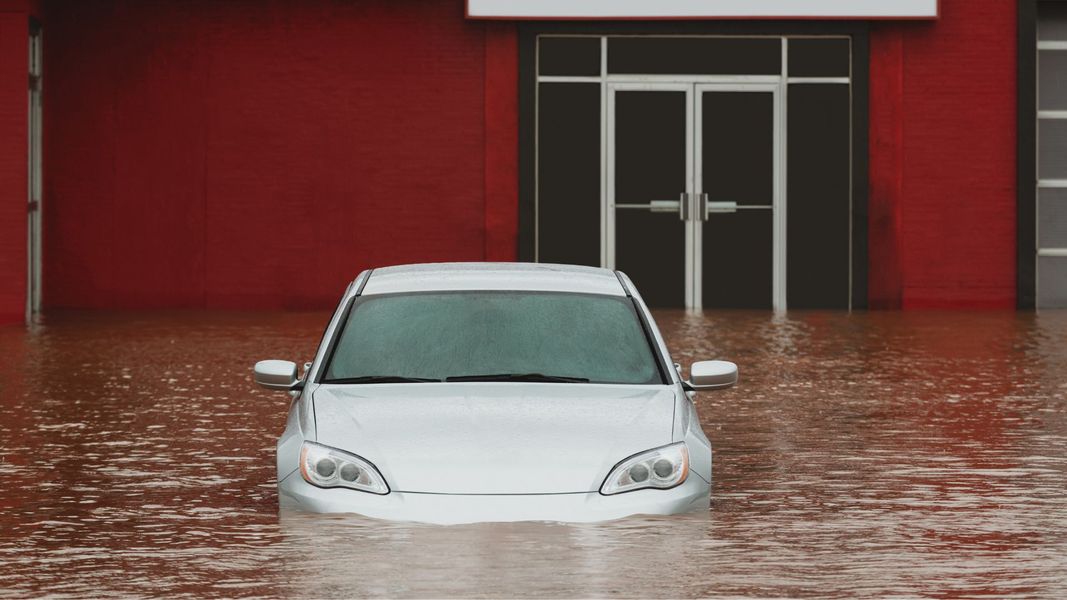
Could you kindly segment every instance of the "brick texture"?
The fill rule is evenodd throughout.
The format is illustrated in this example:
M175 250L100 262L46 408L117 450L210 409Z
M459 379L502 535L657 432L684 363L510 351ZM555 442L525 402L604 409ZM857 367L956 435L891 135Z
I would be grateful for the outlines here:
M516 25L509 23L491 23L486 25L486 75L485 98L486 124L486 258L490 260L511 261L517 258L518 214L518 41Z
M366 267L413 261L504 259L514 256L517 192L517 75L514 25L463 20L463 2L447 0L367 1L53 0L45 3L45 304L51 307L174 307L295 308L331 306L347 280ZM871 53L871 305L882 307L1012 307L1015 293L1015 3L996 0L943 0L939 22L872 24ZM0 314L21 314L25 292L25 14L0 15L0 275Z
M1016 3L999 0L942 0L942 19L927 23L879 23L872 29L871 162L871 305L914 308L1011 308L1015 306L1016 98Z
M489 121L485 107L488 80L485 61L494 59L497 74L513 71L514 29L493 34L503 54L487 53L486 25L464 19L461 1L214 1L56 0L46 3L46 60L49 91L46 100L46 243L45 304L51 307L133 307L316 308L332 306L348 281L365 268L398 263L507 257L510 233L487 243L486 224L495 225L517 196L507 182L516 148L485 137L487 127L503 128L514 116L515 99L493 92L497 118ZM486 176L487 164L501 165L505 178ZM493 161L486 161L486 146L494 148Z
M0 7L11 12L0 12L0 324L23 321L26 305L27 261L27 172L28 14L16 11L10 2Z

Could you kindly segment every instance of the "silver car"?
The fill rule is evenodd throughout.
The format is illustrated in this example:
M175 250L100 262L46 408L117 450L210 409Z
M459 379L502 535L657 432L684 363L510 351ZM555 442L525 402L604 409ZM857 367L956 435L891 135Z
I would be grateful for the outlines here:
M496 521L598 521L638 514L671 514L708 509L712 472L712 448L699 423L692 398L696 390L725 388L737 382L737 366L721 360L692 364L690 381L683 381L643 300L625 274L596 268L542 264L455 263L390 267L363 272L349 287L329 323L315 357L299 379L296 363L274 359L255 364L255 381L265 387L289 392L293 397L286 428L277 445L277 474L280 505L316 512L349 512L385 519L441 523Z

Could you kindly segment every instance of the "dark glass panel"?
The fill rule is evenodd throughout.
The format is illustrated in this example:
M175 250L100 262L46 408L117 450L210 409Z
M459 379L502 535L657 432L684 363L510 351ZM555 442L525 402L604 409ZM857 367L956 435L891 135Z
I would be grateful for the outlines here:
M538 38L538 69L540 75L551 76L599 76L601 72L601 41L599 37L553 37L543 36Z
M1043 188L1038 191L1038 248L1067 248L1067 189L1059 188Z
M640 37L613 37L608 39L608 72L616 74L679 74L740 75L778 75L781 71L781 40L777 38Z
M1053 119L1039 119L1038 124L1038 177L1042 179L1067 179L1067 120Z
M1038 294L1038 306L1042 308L1067 308L1067 257L1042 256L1038 258L1038 280L1037 284Z
M749 209L727 214L711 214L704 225L702 263L703 282L702 287L704 308L734 308L771 309L773 304L773 214L771 210Z
M600 85L583 83L544 83L539 86L538 108L538 261L543 262L563 263L600 266Z
M846 38L828 38L802 39L790 39L788 43L789 67L789 77L850 77L850 40Z
M702 158L703 190L713 202L732 201L742 205L769 205L773 204L774 182L774 98L771 92L703 92L702 97Z
M1055 1L1043 1L1038 3L1038 41L1067 41L1067 4Z
M789 87L788 134L787 301L789 308L806 308L845 309L849 307L850 281L851 127L849 86L832 84L794 84Z
M702 113L702 167L703 189L711 202L736 202L742 206L773 205L774 181L774 97L771 92L703 92L700 100ZM734 214L711 213L703 226L703 295L705 308L770 308L772 304L773 264L773 214L771 210L742 210Z
M676 200L686 189L686 97L684 92L618 91L615 102L615 164L616 204L647 204L654 200ZM649 305L660 307L681 307L685 305L685 227L677 214L657 213L635 209L617 209L615 213L616 223L616 266L630 276Z
M1057 50L1046 50L1038 52L1038 89L1039 93L1038 110L1067 110L1067 51Z

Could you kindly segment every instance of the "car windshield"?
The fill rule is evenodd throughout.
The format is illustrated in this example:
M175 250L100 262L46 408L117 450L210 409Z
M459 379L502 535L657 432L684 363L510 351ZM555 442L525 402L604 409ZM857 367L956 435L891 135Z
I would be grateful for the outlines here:
M662 378L646 333L630 298L569 293L513 292L484 292L478 291L386 295L358 297L349 314L325 371L323 383L374 383L436 381L522 381L639 384L663 384Z

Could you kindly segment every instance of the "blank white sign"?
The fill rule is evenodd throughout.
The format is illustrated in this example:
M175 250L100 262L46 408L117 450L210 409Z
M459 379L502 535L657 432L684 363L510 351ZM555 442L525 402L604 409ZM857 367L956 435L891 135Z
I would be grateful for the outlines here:
M572 19L741 18L858 18L862 19L899 18L920 18L933 19L938 17L939 0L468 0L467 13L470 18L545 18Z

